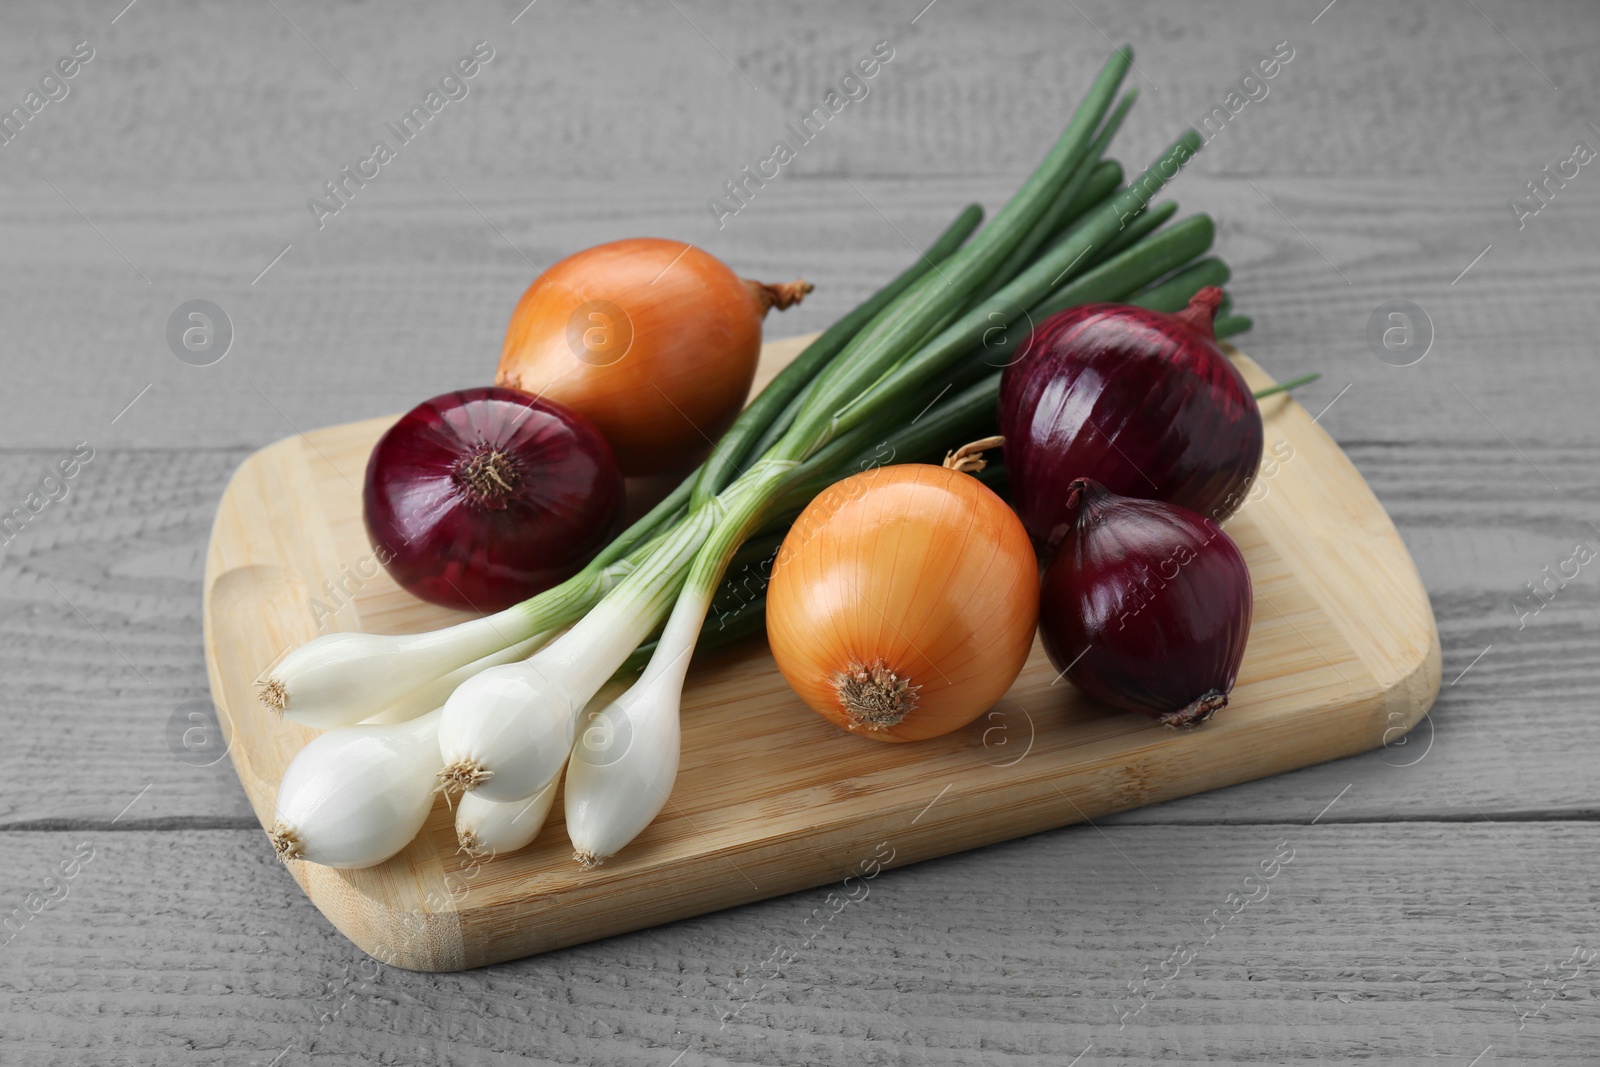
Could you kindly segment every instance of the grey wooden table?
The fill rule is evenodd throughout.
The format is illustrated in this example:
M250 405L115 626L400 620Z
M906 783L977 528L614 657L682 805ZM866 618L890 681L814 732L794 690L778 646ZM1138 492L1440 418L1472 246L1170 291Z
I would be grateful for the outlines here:
M1600 280L1600 169L1546 184L1547 204L1519 220L1507 201L1600 137L1600 10L1591 2L1046 3L734 4L719 0L352 4L95 2L10 4L0 15L0 108L24 107L1 146L0 511L29 510L0 558L0 966L0 1063L9 1064L618 1063L1136 1064L1178 1062L1593 1063L1600 1059L1596 1003L1600 571L1584 565L1535 611L1524 585L1600 544L1595 293ZM173 739L205 696L199 582L210 519L227 476L250 451L296 430L385 413L489 375L510 306L539 266L601 240L647 232L697 242L751 275L812 278L818 292L772 332L819 329L898 268L969 198L996 206L1042 153L1113 41L1135 41L1142 100L1116 154L1141 165L1284 40L1295 56L1203 152L1174 195L1216 216L1238 306L1258 323L1240 343L1277 376L1324 372L1305 393L1399 523L1432 595L1443 641L1445 686L1432 714L1404 746L891 873L728 1020L773 946L799 942L818 890L478 972L431 977L376 966L333 931L274 862L225 760L207 766ZM784 173L720 228L705 203L880 40L894 58ZM414 140L321 226L307 205L480 40L494 55ZM1294 862L1177 976L1162 964L1281 841ZM1400 368L1376 358L1364 335L1376 307L1403 298L1426 310L1434 337L1426 359ZM225 358L174 358L167 321L189 300L213 301L232 325Z

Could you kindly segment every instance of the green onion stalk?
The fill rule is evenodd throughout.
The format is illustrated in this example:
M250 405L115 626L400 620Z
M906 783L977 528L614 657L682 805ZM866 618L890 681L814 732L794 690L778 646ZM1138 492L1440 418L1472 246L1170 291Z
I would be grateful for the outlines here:
M991 330L1020 322L1023 311L1056 294L1063 281L1087 270L1084 259L1107 245L1149 204L1149 198L1200 146L1199 136L1189 130L1160 162L1129 187L1085 214L1057 241L996 289L993 276L1011 269L1056 226L1052 209L1073 197L1094 168L1125 106L1113 113L1100 137L1095 135L1131 62L1126 50L1112 56L1053 151L988 227L874 318L820 375L790 426L768 452L717 496L717 517L694 558L654 652L637 682L598 713L596 726L572 755L565 786L567 827L579 862L587 867L603 861L635 837L662 810L676 777L680 747L679 708L688 664L730 560L814 454L857 427L882 424L912 396L965 359ZM1090 272L1142 287L1185 263L1195 251L1156 259L1142 275L1129 268L1130 249ZM1211 223L1203 221L1162 244L1166 249L1203 230L1202 245L1211 243ZM613 671L626 660L630 648L608 665ZM952 317L951 305L971 308Z

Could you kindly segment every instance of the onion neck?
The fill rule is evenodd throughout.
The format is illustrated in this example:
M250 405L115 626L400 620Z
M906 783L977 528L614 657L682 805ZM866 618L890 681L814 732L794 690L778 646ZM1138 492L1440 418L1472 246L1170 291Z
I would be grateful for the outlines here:
M987 468L987 461L982 457L985 450L1003 447L1005 440L1003 436L990 436L962 446L946 455L942 466L960 473L976 474Z
M1208 339L1215 340L1214 321L1224 297L1223 289L1216 286L1206 286L1197 292L1184 310L1174 314L1173 318L1185 323Z
M750 279L741 279L757 302L762 318L775 306L780 312L800 303L814 288L812 284L801 279L792 282L769 285Z
M1069 514L1082 514L1092 518L1094 513L1111 494L1100 482L1087 478L1075 478L1068 486L1065 507Z

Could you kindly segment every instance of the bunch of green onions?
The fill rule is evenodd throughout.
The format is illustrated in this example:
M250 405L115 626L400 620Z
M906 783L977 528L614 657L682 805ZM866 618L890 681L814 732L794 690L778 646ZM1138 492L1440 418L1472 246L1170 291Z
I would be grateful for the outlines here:
M756 397L698 470L570 580L503 612L430 633L396 636L343 633L321 637L285 656L262 688L265 703L294 721L325 727L418 715L444 703L437 730L446 791L466 790L488 801L520 802L546 791L565 770L566 821L578 861L590 866L616 853L650 823L666 803L678 771L680 698L688 664L735 554L768 553L794 513L828 485L887 457L921 459L991 431L1000 374L1031 325L1066 307L1097 301L1126 301L1165 311L1179 311L1199 289L1228 281L1226 264L1204 256L1214 238L1212 220L1200 214L1169 225L1177 205L1150 199L1201 146L1198 134L1187 130L1154 165L1125 187L1121 167L1102 157L1137 93L1115 97L1131 62L1131 48L1111 56L1053 150L999 214L980 231L981 210L968 206L916 264L817 338ZM595 714L576 749L582 713L605 682L627 665L641 671L631 687ZM711 642L759 627L760 599L721 611ZM1224 311L1215 324L1219 338L1248 329L1250 321Z

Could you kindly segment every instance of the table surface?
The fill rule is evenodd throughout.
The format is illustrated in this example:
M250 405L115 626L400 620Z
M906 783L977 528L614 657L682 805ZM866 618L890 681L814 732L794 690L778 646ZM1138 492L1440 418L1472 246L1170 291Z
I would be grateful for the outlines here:
M742 4L715 1L207 5L102 0L7 6L0 104L39 109L0 150L5 298L0 301L0 512L23 506L27 522L0 550L0 919L0 1062L37 1064L562 1063L1142 1064L1160 1062L1593 1063L1600 1030L1595 1001L1600 586L1595 415L1600 173L1566 160L1600 143L1600 9L1583 2L1044 3ZM1106 52L1132 39L1143 94L1115 154L1137 165L1223 99L1282 40L1295 54L1178 180L1175 198L1215 216L1237 306L1258 324L1239 344L1278 377L1323 372L1302 396L1374 486L1413 551L1440 622L1446 681L1434 710L1403 746L891 872L836 915L820 889L478 972L430 977L376 965L331 929L272 858L226 761L206 749L199 593L208 525L228 475L249 452L290 432L388 412L489 375L509 308L537 269L582 246L644 232L696 242L754 277L813 279L813 297L768 326L772 337L821 328L908 261L967 199L997 206L1043 152ZM883 39L894 55L821 134L720 228L707 203ZM322 227L307 206L481 40L494 57ZM175 308L200 298L223 308L233 332L225 358L203 367L176 359L166 336ZM1377 359L1365 338L1375 308L1403 298L1426 310L1432 348L1406 368ZM45 96L26 96L80 40L94 53ZM1263 898L1242 881L1264 859L1293 850ZM1519 220L1509 203L1538 178L1548 202ZM794 956L780 975L763 966L777 948Z

